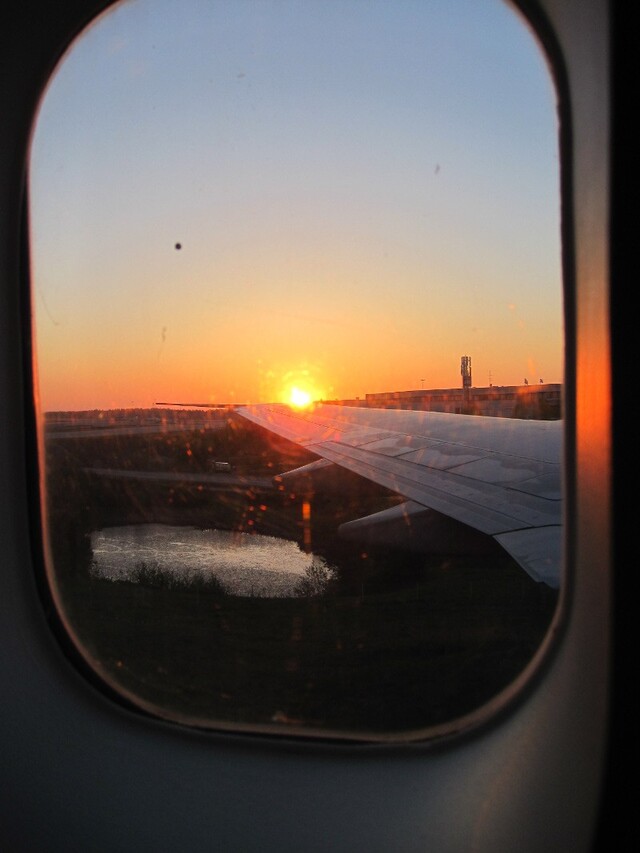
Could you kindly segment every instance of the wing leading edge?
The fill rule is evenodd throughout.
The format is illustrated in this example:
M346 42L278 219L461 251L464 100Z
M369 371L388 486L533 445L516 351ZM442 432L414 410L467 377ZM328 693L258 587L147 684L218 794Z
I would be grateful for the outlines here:
M514 558L531 577L556 589L560 584L562 537L561 452L563 424L559 421L518 420L429 412L372 409L320 404L308 410L295 410L283 405L260 405L240 407L235 411L244 418L302 446L323 459L354 472L407 498L410 513L428 508L492 537ZM374 515L359 521L376 524Z

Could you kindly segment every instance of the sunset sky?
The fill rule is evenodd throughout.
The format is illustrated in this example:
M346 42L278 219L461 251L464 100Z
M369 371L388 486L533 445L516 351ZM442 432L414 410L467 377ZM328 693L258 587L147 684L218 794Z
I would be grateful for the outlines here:
M350 398L371 392L460 386L460 356L471 355L474 386L562 381L563 333L560 260L558 147L554 92L543 56L521 19L500 0L130 0L104 15L69 49L44 96L34 133L30 186L33 301L39 392L43 411L154 405L158 401L264 402L284 399L295 385L317 398Z

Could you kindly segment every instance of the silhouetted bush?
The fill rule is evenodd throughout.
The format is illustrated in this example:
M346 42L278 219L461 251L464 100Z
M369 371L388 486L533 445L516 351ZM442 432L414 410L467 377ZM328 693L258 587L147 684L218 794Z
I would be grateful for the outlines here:
M133 571L128 575L127 579L142 586L149 587L155 589L189 591L220 596L226 595L226 589L220 580L215 575L201 571L186 572L178 574L160 567L157 562L148 562L142 561L137 563Z
M305 575L297 584L294 591L295 595L301 597L312 597L324 595L328 592L328 588L336 575L336 569L318 561L314 560L311 565L306 568Z

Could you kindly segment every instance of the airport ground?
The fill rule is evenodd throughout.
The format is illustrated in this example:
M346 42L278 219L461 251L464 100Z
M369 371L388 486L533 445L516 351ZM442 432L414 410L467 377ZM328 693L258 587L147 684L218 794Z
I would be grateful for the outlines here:
M310 461L305 450L225 415L216 429L56 436L47 438L47 492L55 584L61 607L83 653L104 681L138 698L142 706L162 709L159 715L211 726L277 726L288 732L400 734L456 719L490 700L525 669L545 635L555 609L556 593L533 581L502 551L483 557L448 557L364 548L335 536L338 523L396 502L400 498L346 471L338 489L296 495L271 485L271 476ZM321 594L310 578L305 594L288 598L257 598L229 595L217 582L175 584L162 579L150 566L133 581L108 581L91 574L90 532L108 526L151 522L261 533L294 540L305 548L304 501L312 505L313 549L337 569ZM198 472L206 476L212 459L228 460L234 470L227 489L196 482ZM131 477L102 477L95 470L129 471ZM170 478L133 476L141 470L172 473ZM237 486L241 477L254 477L253 484Z

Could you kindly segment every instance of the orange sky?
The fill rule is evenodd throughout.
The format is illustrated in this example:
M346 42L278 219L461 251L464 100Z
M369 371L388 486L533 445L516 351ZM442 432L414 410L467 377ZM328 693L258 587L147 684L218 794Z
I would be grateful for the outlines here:
M474 386L562 381L562 334L557 137L554 98L544 61L519 20L502 2L327 4L277 3L251 21L214 3L190 18L186 2L137 0L102 18L68 55L45 97L34 136L30 195L34 317L40 400L44 411L154 405L158 401L262 402L286 397L293 385L321 399L362 397L368 392L460 386L460 356L471 355Z

